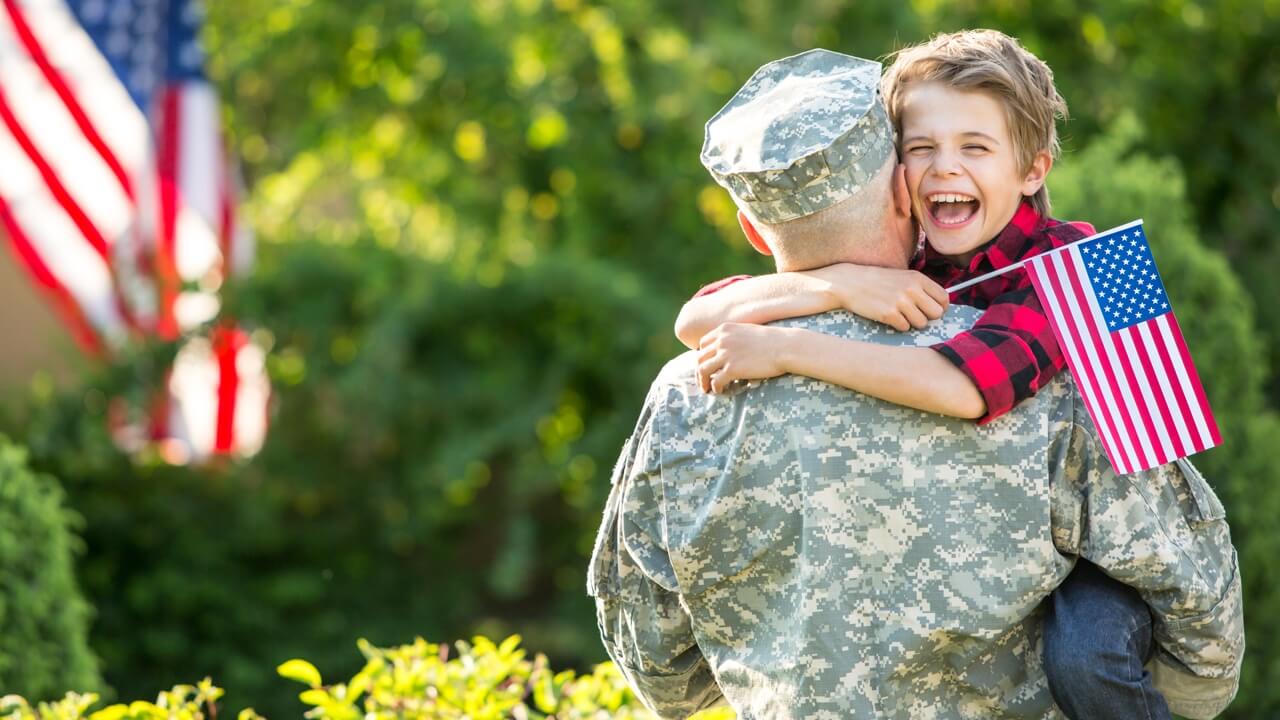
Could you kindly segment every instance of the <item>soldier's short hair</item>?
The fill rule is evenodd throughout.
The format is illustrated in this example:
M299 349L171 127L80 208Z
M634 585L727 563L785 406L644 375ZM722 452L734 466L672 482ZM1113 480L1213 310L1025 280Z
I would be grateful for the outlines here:
M882 90L890 117L901 141L902 116L906 93L913 83L938 82L958 90L986 92L1002 103L1020 171L1028 172L1037 153L1047 151L1055 158L1060 154L1056 120L1067 118L1067 104L1055 87L1052 71L1047 64L1026 49L1014 38L995 30L977 29L937 35L927 42L902 49L892 55L893 63L883 78ZM1029 201L1042 216L1050 213L1048 190L1043 185Z
M772 223L759 218L746 203L741 207L760 234L769 241L776 259L791 270L808 270L828 265L840 258L854 242L867 246L884 241L885 216L893 210L892 186L896 157L890 154L855 194L819 211L782 223Z

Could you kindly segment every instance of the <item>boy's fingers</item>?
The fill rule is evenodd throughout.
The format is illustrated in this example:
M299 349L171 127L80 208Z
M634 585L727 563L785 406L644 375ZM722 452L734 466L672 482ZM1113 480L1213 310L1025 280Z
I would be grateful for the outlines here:
M925 295L917 299L917 306L929 320L935 320L939 318L944 314L945 310L944 306L938 303L932 296Z
M712 392L717 394L723 392L724 390L731 381L729 377L728 367L726 366L714 374L711 378Z
M936 316L933 314L938 304L934 298L928 294L927 290L922 287L910 289L907 294L907 301L912 307L916 308L928 318L933 320Z
M905 316L900 312L894 312L885 318L884 323L899 331L904 332L910 329L910 325Z
M909 303L902 311L904 316L912 328L919 329L923 329L928 325L928 320L923 312L919 308Z
M949 304L949 295L943 287L932 281L929 281L924 284L924 289L928 295L940 305L945 310Z
M713 392L712 381L713 374L724 364L724 358L720 355L716 355L699 363L698 367L699 383L704 392Z

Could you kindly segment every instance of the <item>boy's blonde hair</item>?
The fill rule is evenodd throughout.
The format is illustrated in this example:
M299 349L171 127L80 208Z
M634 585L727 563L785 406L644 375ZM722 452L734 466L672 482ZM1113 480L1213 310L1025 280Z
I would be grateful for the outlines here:
M937 35L927 42L900 50L892 55L894 61L882 80L882 90L890 117L900 139L902 130L902 113L906 92L913 83L938 82L958 90L986 92L1002 103L1020 172L1029 171L1036 154L1043 150L1056 159L1060 152L1055 120L1067 118L1067 104L1055 88L1052 70L1041 60L1021 46L1016 39L997 31L982 29ZM1029 200L1036 211L1044 217L1050 213L1048 190L1043 185Z

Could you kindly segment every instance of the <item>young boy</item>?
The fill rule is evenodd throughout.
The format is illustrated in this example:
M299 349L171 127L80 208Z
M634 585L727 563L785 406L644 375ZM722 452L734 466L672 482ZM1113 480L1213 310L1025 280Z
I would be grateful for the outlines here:
M682 341L699 351L699 376L705 390L718 392L737 379L759 379L787 373L807 375L914 408L989 422L1035 392L1064 368L1065 362L1025 271L1013 271L948 297L944 288L1093 234L1091 225L1052 220L1044 182L1058 149L1055 119L1067 113L1047 66L1005 34L983 30L942 35L900 53L882 82L886 103L896 128L913 210L926 241L912 272L842 264L809 272L730 278L705 288L682 309L675 330ZM1170 718L1167 704L1142 667L1153 651L1151 614L1136 593L1082 560L1053 598L1045 627L1046 672L1056 701L1072 718ZM986 310L972 329L932 348L917 348L886 363L882 346L757 323L840 308L906 330L942 316L950 300ZM755 228L742 222L749 237Z

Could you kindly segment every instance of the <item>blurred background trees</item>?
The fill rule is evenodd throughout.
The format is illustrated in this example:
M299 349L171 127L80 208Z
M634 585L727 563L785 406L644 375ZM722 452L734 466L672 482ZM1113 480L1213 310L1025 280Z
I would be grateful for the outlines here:
M1228 506L1244 570L1250 637L1244 687L1230 717L1259 718L1280 710L1275 583L1280 485L1270 459L1280 390L1268 370L1280 353L1275 227L1280 199L1280 2L1075 2L1060 0L693 3L652 0L389 0L378 2L220 0L210 4L206 39L232 139L246 165L249 211L261 243L257 274L230 293L231 310L270 343L276 411L267 447L255 461L193 470L121 459L106 437L107 399L158 374L160 347L57 389L39 378L8 415L8 431L29 448L33 465L63 480L70 505L86 519L79 580L97 612L91 639L106 681L127 699L206 673L270 718L299 713L295 689L268 670L290 656L352 674L357 636L378 644L517 632L558 663L584 667L603 658L584 588L584 565L614 460L657 368L680 349L670 330L677 308L699 285L724 275L770 269L738 236L732 203L697 163L703 124L759 64L815 45L874 58L939 31L987 25L1017 36L1052 66L1072 110L1064 156L1050 178L1056 215L1108 226L1142 216L1226 438L1226 445L1197 458Z
M75 532L80 518L64 506L64 494L55 479L31 472L24 451L0 434L0 686L8 693L20 693L36 697L60 697L67 689L94 687L101 684L96 661L87 643L91 611L75 580L73 554L80 546Z

